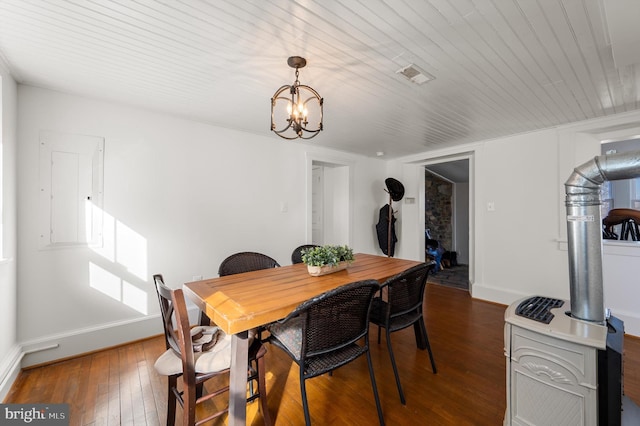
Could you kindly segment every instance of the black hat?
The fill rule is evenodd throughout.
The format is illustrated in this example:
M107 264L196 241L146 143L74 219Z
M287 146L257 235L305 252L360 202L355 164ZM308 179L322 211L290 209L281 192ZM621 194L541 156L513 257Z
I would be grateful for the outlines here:
M403 197L405 192L404 187L401 182L393 178L386 178L385 181L386 186L391 197L393 201L400 201Z

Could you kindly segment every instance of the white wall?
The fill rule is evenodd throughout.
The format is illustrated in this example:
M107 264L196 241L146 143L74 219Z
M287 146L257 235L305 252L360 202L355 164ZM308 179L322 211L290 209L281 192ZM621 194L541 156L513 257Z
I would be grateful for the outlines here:
M468 265L469 261L469 183L457 183L454 185L455 191L455 199L454 203L455 209L454 217L455 231L455 242L453 250L457 252L457 259L458 263Z
M26 350L54 347L25 356L24 364L28 365L92 350L161 332L156 297L150 281L151 274L163 273L170 286L177 287L199 275L206 277L217 276L218 265L226 256L239 251L258 251L270 255L284 265L289 263L292 249L306 241L306 178L308 157L329 158L353 166L352 211L355 219L351 229L351 244L356 252L377 253L371 221L358 218L372 216L381 203L371 187L383 185L384 162L318 148L312 144L286 141L266 132L262 135L248 134L96 100L20 85L18 89L19 171L19 245L18 337ZM38 250L38 134L41 129L105 137L104 185L105 247L100 249L80 248ZM284 202L288 211L280 212Z
M419 175L416 171L424 161L473 151L473 183L470 189L475 200L472 213L472 251L471 255L472 293L474 297L506 304L534 294L569 299L569 285L564 184L573 168L600 154L600 140L636 134L640 121L640 113L628 113L602 119L587 121L569 126L502 138L471 145L431 152L398 160L389 166L391 170L402 170L403 178L410 189L419 187ZM636 277L640 277L640 243L619 247L608 247L608 241L605 245L603 265L605 305L624 321L627 333L640 336L640 313L635 309L640 301L640 288ZM402 205L403 222L401 239L405 241L400 252L400 257L414 257L419 255L420 247L415 237L421 234L423 225L419 210L425 206L423 202L415 205ZM488 202L495 204L495 211L487 211Z
M2 163L1 169L2 175L0 181L2 185L0 206L2 207L1 232L2 255L0 259L0 316L1 331L0 336L0 400L3 399L18 371L20 354L16 336L16 289L17 285L16 270L16 249L17 245L16 222L16 189L17 185L16 176L16 124L17 102L17 86L0 58L0 74L2 78L2 100L1 109L2 131L0 144Z

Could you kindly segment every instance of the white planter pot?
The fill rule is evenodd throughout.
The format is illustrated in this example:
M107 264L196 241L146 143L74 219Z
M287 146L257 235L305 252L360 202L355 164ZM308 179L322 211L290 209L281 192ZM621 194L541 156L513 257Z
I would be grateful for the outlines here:
M348 265L348 262L344 261L337 264L338 265L318 266L313 266L307 265L308 273L312 276L320 276L340 271L346 269Z

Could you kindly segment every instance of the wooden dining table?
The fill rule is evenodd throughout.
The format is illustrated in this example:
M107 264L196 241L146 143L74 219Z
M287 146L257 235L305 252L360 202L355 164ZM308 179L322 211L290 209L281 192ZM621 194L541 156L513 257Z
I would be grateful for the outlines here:
M246 425L246 394L248 359L248 331L284 318L301 303L315 296L348 283L368 279L374 279L380 282L423 262L358 253L347 269L322 276L310 276L304 263L255 271L186 283L183 287L185 294L218 326L225 332L232 335L229 406L229 425Z

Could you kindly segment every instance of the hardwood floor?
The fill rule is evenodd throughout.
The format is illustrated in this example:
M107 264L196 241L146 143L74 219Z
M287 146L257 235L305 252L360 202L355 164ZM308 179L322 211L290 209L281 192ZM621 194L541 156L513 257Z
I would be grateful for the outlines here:
M427 351L416 351L413 329L393 333L393 344L407 401L406 407L400 403L383 335L381 344L377 344L377 328L371 328L372 354L380 396L387 425L502 425L506 405L505 358L503 350L503 322L504 306L471 299L467 292L430 283L427 287L426 323L438 370L437 374L432 374ZM153 367L155 360L164 350L163 337L158 337L62 362L23 371L6 399L5 403L70 403L70 425L164 425L166 421L166 379L156 373ZM365 357L334 371L333 377L326 375L309 380L307 384L312 422L318 425L370 425L378 423ZM267 364L267 384L270 412L277 425L304 425L301 402L297 366L277 348L268 345ZM627 336L625 340L625 394L635 401L640 401L640 339ZM254 425L262 425L262 419L257 410L257 403L251 403L248 410L248 417Z

